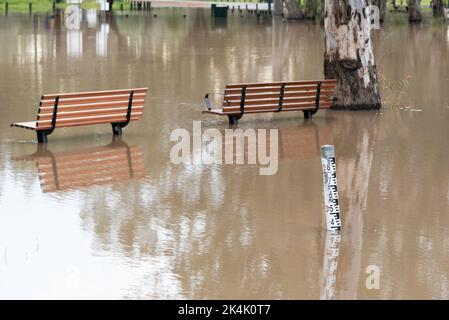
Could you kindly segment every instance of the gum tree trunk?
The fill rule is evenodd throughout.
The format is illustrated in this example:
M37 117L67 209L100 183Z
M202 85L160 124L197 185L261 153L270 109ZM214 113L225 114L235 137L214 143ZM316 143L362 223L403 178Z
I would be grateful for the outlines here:
M421 4L421 0L408 0L408 6L409 22L416 23L416 22L420 22L422 21Z
M442 0L433 0L432 4L433 14L434 17L442 17L444 13L444 1Z
M107 0L107 1L109 4L109 12L112 12L114 10L112 9L114 0Z
M337 91L334 103L334 109L365 110L381 108L381 100L378 85L378 80L370 33L370 24L364 12L370 0L325 0L325 11L324 15L325 35L324 73L326 79L337 78Z
M289 19L293 20L302 19L303 17L302 11L301 11L300 7L299 0L284 0L284 2L286 10L286 18Z
M274 0L273 3L274 8L273 9L273 14L276 16L281 16L283 13L283 0Z
M383 22L385 18L387 5L386 4L387 0L373 0L370 2L378 7L379 7L380 13L380 22Z
M308 19L315 19L317 11L318 3L318 1L316 0L305 0L304 15L305 18Z

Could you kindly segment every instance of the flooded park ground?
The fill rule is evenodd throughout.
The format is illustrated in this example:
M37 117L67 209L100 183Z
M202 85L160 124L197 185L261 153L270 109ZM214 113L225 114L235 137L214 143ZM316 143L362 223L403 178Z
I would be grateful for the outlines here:
M149 12L118 13L108 18L86 13L80 30L66 30L62 16L15 14L0 17L0 298L271 299L449 299L449 30L443 25L386 24L372 35L381 83L383 109L374 112L320 111L309 122L298 112L244 116L238 127L279 129L279 161L276 175L261 176L256 165L177 165L170 162L171 132L181 127L191 131L193 121L202 121L202 128L229 129L227 119L202 114L204 93L209 92L217 106L226 83L323 79L324 28L318 23L285 23L280 19L232 14L226 20L212 19L208 9L160 9ZM55 130L46 148L38 148L33 132L8 127L11 122L35 119L39 97L45 93L104 90L133 87L149 87L143 119L126 127L121 141L111 141L111 127L103 125ZM342 227L337 267L333 279L327 279L326 233L323 218L320 145L335 144L338 174ZM369 291L366 283L368 266L377 266L380 271L380 288ZM87 165L95 168L80 176Z

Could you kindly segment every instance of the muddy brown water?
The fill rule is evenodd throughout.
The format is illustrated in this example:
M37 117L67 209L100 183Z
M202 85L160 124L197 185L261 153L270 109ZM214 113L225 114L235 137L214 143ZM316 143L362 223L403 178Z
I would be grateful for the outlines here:
M238 125L242 128L279 128L279 168L274 176L260 176L257 165L174 165L170 160L170 133L179 127L192 131L192 120L201 120L203 128L228 129L227 119L200 114L202 98L206 92L221 93L226 83L322 78L323 31L320 25L305 23L285 23L233 14L225 21L211 20L208 9L159 9L150 13L134 13L109 19L85 15L80 31L68 31L60 17L11 14L0 18L0 182L0 298L74 298L317 299L327 297L338 299L449 299L449 30L444 26L387 25L374 34L384 107L380 112L347 112L321 111L307 123L299 112L247 116ZM143 119L126 127L122 141L113 143L109 124L57 130L50 136L47 150L38 150L33 132L8 126L11 122L34 120L40 95L45 93L98 90L148 86L150 90ZM324 255L326 240L323 221L322 187L319 146L328 143L335 144L343 225L335 279L322 279L327 274ZM380 269L380 289L366 288L367 267L373 265ZM72 173L107 158L106 154L115 155L82 179ZM73 171L53 170L66 161ZM215 94L212 99L217 104L221 96Z

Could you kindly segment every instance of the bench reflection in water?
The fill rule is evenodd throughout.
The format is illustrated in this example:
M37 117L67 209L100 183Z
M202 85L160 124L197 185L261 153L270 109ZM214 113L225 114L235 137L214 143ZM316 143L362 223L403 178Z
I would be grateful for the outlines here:
M129 146L124 140L116 139L107 146L92 147L73 151L53 152L46 146L39 146L37 151L31 155L19 157L15 157L14 160L32 160L36 161L42 190L45 192L51 192L62 190L73 189L95 185L100 185L142 178L145 176L145 170L142 149L138 146Z
M329 122L321 122L319 124L313 120L310 120L298 126L278 128L278 146L279 160L287 161L306 160L318 158L321 156L321 146L327 144L334 144L333 129ZM248 138L239 141L242 148L243 155L241 154L235 136L234 138L232 148L234 159L239 155L247 159L249 158L248 152L250 148ZM271 141L269 132L262 138L266 139L267 153L269 153ZM259 141L260 137L256 134L257 130L255 130L253 142L258 146L264 141ZM226 145L225 137L223 137L222 144ZM241 129L244 131L247 129Z
M281 160L300 160L313 159L321 156L321 146L327 144L333 144L334 141L332 128L327 122L323 125L318 125L314 120L310 121L310 120L300 126L292 128L283 128L279 130L279 156Z

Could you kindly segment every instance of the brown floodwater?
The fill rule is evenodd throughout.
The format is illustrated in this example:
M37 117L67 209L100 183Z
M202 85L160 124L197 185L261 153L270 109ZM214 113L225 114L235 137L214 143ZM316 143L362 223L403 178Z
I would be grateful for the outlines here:
M257 165L174 164L170 161L171 131L182 127L192 132L192 120L202 120L202 129L217 128L223 132L229 126L226 118L201 115L203 94L210 92L216 105L226 83L288 80L322 79L323 29L319 24L293 23L232 13L227 21L212 20L207 9L158 9L148 13L133 13L106 19L90 13L85 15L80 30L67 30L61 17L41 15L15 14L0 17L0 298L267 299L449 299L449 29L445 26L388 24L374 34L375 49L382 86L383 109L378 112L321 111L309 122L299 112L245 116L238 127L279 129L279 165L276 175L262 176ZM122 141L113 141L109 124L56 130L49 138L48 148L38 148L33 131L9 127L10 122L35 120L38 101L43 93L101 90L148 86L149 92L143 119L126 127ZM320 146L329 143L336 146L342 225L338 256L330 257L323 216ZM375 265L380 271L379 289L366 287L367 267Z

